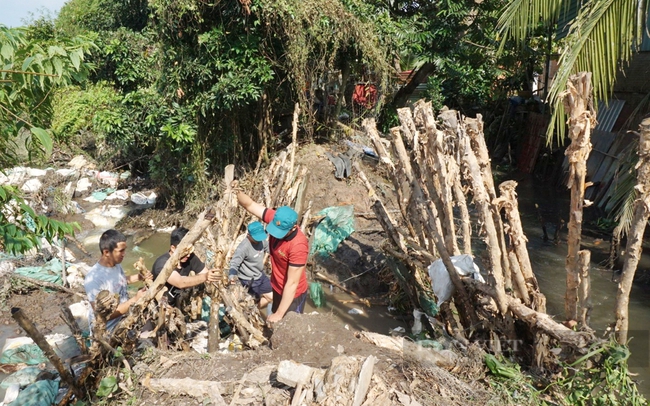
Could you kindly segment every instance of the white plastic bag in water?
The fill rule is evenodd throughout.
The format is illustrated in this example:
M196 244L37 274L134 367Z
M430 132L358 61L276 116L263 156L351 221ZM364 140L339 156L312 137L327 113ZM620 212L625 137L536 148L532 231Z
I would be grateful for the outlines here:
M438 259L429 266L428 271L431 281L434 293L438 299L437 305L439 306L450 298L453 294L455 289L448 272L441 259ZM461 276L470 276L474 279L484 283L485 282L478 267L474 262L470 255L464 254L462 255L452 256L451 260L457 272Z

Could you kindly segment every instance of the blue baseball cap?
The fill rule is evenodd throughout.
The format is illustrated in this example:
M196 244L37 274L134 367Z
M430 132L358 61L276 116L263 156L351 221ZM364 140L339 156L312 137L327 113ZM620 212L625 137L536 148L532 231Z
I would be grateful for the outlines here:
M287 206L282 206L277 209L274 216L273 220L267 225L267 232L272 236L276 238L280 239L284 238L297 222L298 216L294 210Z
M247 227L248 232L252 239L258 242L263 241L267 239L267 234L263 226L259 221L255 221L255 222L250 223Z

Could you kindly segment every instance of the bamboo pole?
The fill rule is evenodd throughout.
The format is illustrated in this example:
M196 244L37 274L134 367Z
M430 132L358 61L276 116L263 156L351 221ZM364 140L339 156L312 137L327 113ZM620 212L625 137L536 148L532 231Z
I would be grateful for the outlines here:
M591 150L590 135L591 130L595 123L595 118L591 99L592 95L591 72L581 72L570 77L567 84L568 90L562 94L565 109L569 114L569 135L571 142L565 153L569 163L569 174L567 186L571 191L571 205L568 228L568 252L565 265L566 273L565 316L567 320L578 320L578 290L580 283L580 269L578 263L578 257L580 249L586 172L586 165Z
M17 323L37 345L42 350L44 354L57 370L60 376L62 381L66 383L74 392L76 396L81 397L82 393L75 383L74 379L69 370L63 363L59 356L55 352L42 334L23 312L20 308L12 308L11 313L12 317Z
M629 323L629 297L635 273L641 256L643 237L647 223L650 217L650 119L646 118L640 124L638 153L640 158L637 167L637 184L636 189L638 196L635 202L634 217L628 234L628 238L624 256L624 263L618 287L615 313L616 317L616 325L615 329L617 341L621 344L627 344Z

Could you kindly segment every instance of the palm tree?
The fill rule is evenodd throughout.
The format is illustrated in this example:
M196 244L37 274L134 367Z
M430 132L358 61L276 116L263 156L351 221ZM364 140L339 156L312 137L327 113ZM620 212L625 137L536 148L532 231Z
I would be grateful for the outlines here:
M595 100L607 100L612 91L617 72L629 62L633 54L640 46L645 26L648 4L648 0L511 0L505 8L498 24L501 37L501 49L509 39L522 46L529 39L533 32L542 28L549 32L557 31L559 21L569 18L571 10L577 9L577 16L570 21L568 34L562 47L559 62L559 69L548 92L547 101L552 108L552 118L547 134L549 142L557 131L558 139L563 139L566 121L561 96L566 89L568 79L570 75L582 71L592 71L593 95Z
M577 10L575 18L571 20L566 41L561 48L558 71L548 92L547 103L552 107L552 117L547 133L547 141L551 141L555 133L560 141L564 138L566 120L562 99L570 75L582 71L592 71L593 99L607 101L612 91L618 71L626 65L641 45L648 15L648 0L511 0L504 10L499 22L499 31L502 36L501 49L507 41L512 39L518 44L524 44L534 31L543 28L550 33L557 32L559 20L570 17L570 10ZM636 253L626 253L624 271L619 284L616 307L617 337L620 343L624 345L627 338L627 311L631 281L636 270L636 263L633 257L640 254L640 243ZM617 229L618 234L624 228L645 228L648 219L636 216L642 224L632 224L632 204L643 204L630 197L636 195L631 181L628 192L622 194L628 197L620 207L617 217L620 221L626 218L630 223L626 226L621 223Z

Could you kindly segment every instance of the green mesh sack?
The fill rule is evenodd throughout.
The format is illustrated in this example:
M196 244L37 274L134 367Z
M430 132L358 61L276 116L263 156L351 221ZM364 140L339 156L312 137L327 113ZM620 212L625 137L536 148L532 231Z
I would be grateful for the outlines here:
M314 304L316 308L325 306L325 296L322 287L321 283L317 282L309 282L309 295Z

